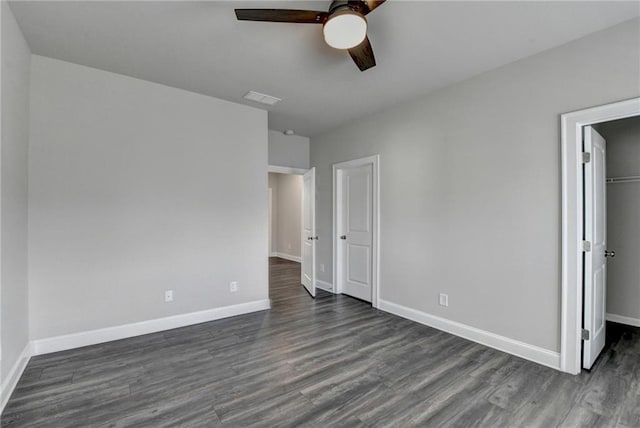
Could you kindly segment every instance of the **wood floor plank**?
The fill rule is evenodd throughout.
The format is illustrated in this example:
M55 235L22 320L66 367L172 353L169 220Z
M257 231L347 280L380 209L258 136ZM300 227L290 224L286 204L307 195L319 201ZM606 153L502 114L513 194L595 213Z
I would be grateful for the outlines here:
M535 427L541 428L559 425L565 420L570 410L575 404L581 385L573 379L573 376L560 373L552 374L550 381L543 387L534 392L532 397L520 410L516 412L515 419L520 426Z
M640 329L609 323L607 346L591 371L574 377L372 308L362 301L321 291L313 300L300 284L300 264L273 257L270 261L270 296L273 309L181 328L32 358L1 416L1 427L276 427L401 427L424 426L466 427L640 427Z

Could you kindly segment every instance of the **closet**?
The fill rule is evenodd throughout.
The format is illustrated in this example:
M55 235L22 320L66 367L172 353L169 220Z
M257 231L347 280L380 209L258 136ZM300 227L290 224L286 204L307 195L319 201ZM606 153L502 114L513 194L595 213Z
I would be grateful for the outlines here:
M640 327L640 116L601 124L596 127L598 131L607 141L606 157L607 231L608 249L615 252L615 256L610 258L607 265L607 285L606 304L607 320L619 323Z

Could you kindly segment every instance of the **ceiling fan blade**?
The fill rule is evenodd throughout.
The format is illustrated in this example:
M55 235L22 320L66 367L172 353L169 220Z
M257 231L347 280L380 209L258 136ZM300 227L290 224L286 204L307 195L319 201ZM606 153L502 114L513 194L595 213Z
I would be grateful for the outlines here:
M279 22L294 23L324 23L329 15L327 12L302 10L276 9L234 9L238 20L255 21Z
M368 37L365 37L364 41L359 45L355 47L348 50L351 57L361 71L364 71L375 66L376 63L373 51Z
M385 2L385 0L349 0L348 3L351 7L355 9L364 15L366 15L371 12Z

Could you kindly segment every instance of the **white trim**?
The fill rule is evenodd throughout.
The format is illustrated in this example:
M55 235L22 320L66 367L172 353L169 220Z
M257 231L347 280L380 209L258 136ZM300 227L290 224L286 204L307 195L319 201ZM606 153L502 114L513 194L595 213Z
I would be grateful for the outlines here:
M299 263L301 263L303 259L299 256L290 255L285 253L278 252L274 252L272 256L273 257L277 257L292 261Z
M38 355L55 352L117 340L167 330L253 312L270 309L270 301L266 299L217 308L134 323L82 332L36 340L33 341L33 355Z
M339 184L338 175L340 170L346 168L357 167L371 164L373 171L373 234L372 245L373 249L372 276L372 307L378 308L380 297L380 204L380 155L376 154L371 156L333 164L332 166L333 188L333 226L332 230L333 252L333 283L335 287L334 293L339 294L343 291L340 288L338 258L338 240L337 231L339 204L340 198L338 194L339 190Z
M269 239L268 245L268 249L269 255L271 258L273 251L274 244L273 227L273 223L274 219L273 212L273 188L268 187L268 241Z
M316 280L316 288L319 288L328 292L336 294L335 293L332 284L328 282L317 279Z
M4 120L1 120L4 116L2 112L2 102L0 102L0 244L1 244L3 232L2 227L2 214L4 211L2 208L2 152L1 148L2 144L2 136L4 135L3 128L3 124ZM0 424L1 422L1 414L4 408L4 396L3 392L4 380L2 366L3 357L2 338L2 316L0 316ZM2 307L2 276L0 272L0 312ZM2 244L0 246L0 270L2 265ZM0 3L0 22L4 22L4 19L2 15L2 8ZM4 58L2 48L2 44L0 41L0 58ZM2 66L0 66L0 82L2 82ZM0 99L2 99L2 86L0 83ZM29 125L27 125L27 145L28 143L28 133ZM27 200L28 198L28 188L27 190ZM29 87L31 86L31 82L29 82Z
M580 373L581 369L582 290L582 256L581 247L583 224L582 212L583 204L583 184L581 163L582 141L582 128L588 125L640 115L640 97L561 115L562 190L562 282L561 305L561 336L560 367L562 371L574 374Z
M309 170L307 169L287 167L282 166L268 165L268 172L275 173L288 174L299 175L303 175Z
M607 313L606 316L606 320L609 321L627 325L638 327L640 327L640 318L636 318Z
M558 370L560 369L560 354L555 352L483 330L433 315L384 300L379 300L379 309L452 334L472 341L534 362Z
M25 346L6 378L4 379L0 388L0 414L1 414L25 369L32 355L32 345L29 341Z

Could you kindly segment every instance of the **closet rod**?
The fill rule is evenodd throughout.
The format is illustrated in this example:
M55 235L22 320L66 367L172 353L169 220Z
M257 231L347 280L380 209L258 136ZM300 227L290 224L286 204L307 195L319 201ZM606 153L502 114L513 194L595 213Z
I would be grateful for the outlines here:
M628 176L624 177L614 177L608 178L606 179L606 183L612 183L610 184L619 183L640 182L640 176Z

